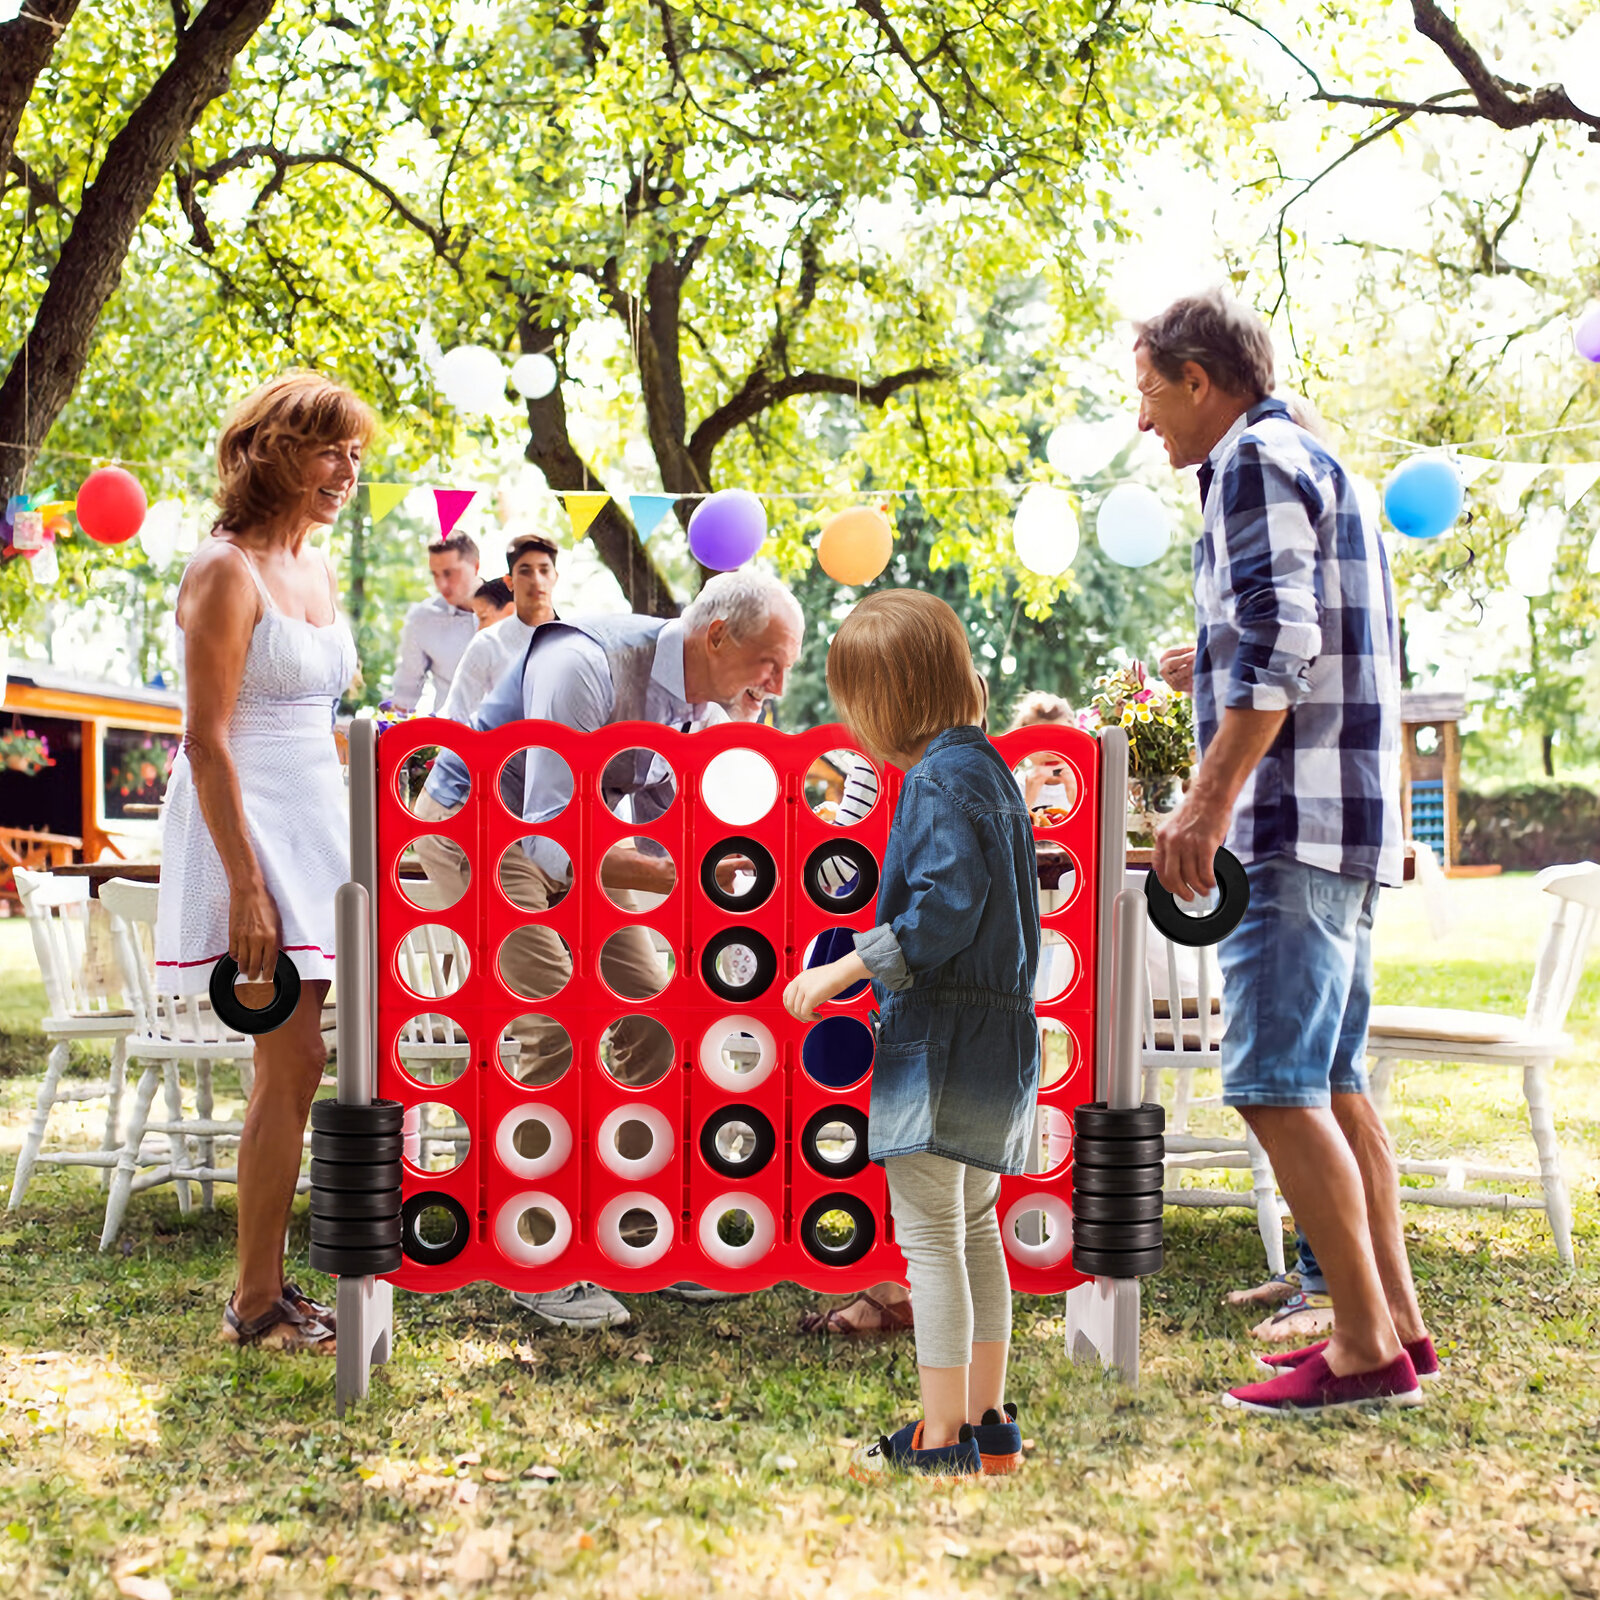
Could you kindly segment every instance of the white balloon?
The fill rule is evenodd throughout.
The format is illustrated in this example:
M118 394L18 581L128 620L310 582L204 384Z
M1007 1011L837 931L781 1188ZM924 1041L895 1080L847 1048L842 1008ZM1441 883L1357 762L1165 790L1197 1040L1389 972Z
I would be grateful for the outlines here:
M1078 522L1068 492L1054 486L1035 484L1026 488L1018 507L1013 524L1013 544L1018 559L1025 568L1043 576L1055 577L1070 567L1078 551L1080 540Z
M1167 508L1153 490L1141 485L1125 483L1113 488L1100 504L1096 521L1097 541L1103 553L1113 562L1126 567L1137 568L1149 565L1165 553L1171 541L1172 519Z
M505 371L498 355L487 347L473 345L455 347L441 357L434 368L439 387L448 402L459 410L471 413L484 413L501 409L505 403Z
M535 353L521 356L512 366L510 375L512 386L526 399L538 399L549 395L555 389L559 375L555 363L546 354Z
M31 568L34 581L43 586L53 585L59 577L59 565L55 542L48 539L31 559Z
M1099 422L1074 421L1061 424L1052 431L1046 440L1046 456L1052 468L1066 477L1077 479L1092 477L1108 465L1129 442L1133 426L1125 419L1114 418Z
M140 544L151 563L157 567L166 567L177 555L184 508L182 502L175 498L165 498L150 506L138 535Z
M1563 87L1569 100L1582 112L1591 116L1600 116L1600 16L1591 16L1567 40L1561 48L1563 67Z

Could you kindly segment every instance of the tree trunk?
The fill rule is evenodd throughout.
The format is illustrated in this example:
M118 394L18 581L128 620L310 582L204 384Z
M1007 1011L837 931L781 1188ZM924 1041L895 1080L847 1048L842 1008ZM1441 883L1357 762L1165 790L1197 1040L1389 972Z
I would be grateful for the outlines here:
M98 319L116 289L130 242L158 187L207 105L227 89L233 61L269 15L274 0L211 0L180 39L170 63L112 141L94 179L84 193L76 219L54 267L33 324L0 389L0 442L0 467L0 499L20 491L32 457L67 404L87 363Z
M31 0L23 14L0 26L0 175L9 169L17 132L35 82L55 50L56 44L76 10L80 0Z
M1543 772L1547 778L1553 778L1555 774L1553 759L1553 733L1545 730L1541 735L1541 753Z

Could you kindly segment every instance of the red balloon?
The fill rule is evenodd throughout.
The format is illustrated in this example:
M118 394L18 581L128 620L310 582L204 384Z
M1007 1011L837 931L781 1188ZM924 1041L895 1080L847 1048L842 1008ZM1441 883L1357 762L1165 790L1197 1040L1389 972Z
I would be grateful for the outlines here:
M134 537L141 528L147 509L146 495L140 483L131 473L119 467L107 467L93 472L78 489L75 509L78 522L85 534L95 541L108 544L120 544Z

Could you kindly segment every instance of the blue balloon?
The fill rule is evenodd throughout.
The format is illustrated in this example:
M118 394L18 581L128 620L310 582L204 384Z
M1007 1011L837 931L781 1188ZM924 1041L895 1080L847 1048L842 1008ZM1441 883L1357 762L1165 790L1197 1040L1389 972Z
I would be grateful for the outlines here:
M1456 468L1443 456L1425 455L1409 459L1392 475L1385 489L1384 506L1390 522L1401 535L1417 539L1435 538L1450 528L1460 513L1464 502L1464 486Z

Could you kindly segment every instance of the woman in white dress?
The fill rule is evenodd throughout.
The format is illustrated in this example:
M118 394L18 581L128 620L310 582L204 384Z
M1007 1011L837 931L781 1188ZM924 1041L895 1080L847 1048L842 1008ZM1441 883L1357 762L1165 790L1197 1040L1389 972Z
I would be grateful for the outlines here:
M334 896L348 876L347 801L333 730L334 707L357 669L354 643L339 610L334 576L326 559L306 543L312 528L331 525L355 489L361 455L375 425L372 413L354 394L315 374L300 372L274 379L249 396L228 416L218 446L220 517L184 574L176 606L186 700L184 746L174 765L163 818L163 866L155 961L163 987L177 993L204 993L217 960L231 954L244 978L270 983L280 949L292 959L303 981L299 1006L284 1026L256 1038L255 1080L238 1151L238 1275L223 1319L225 1340L332 1354L333 1315L284 1280L283 1244L300 1167L304 1129L326 1059L319 1022L334 967ZM247 983L239 995L246 1005L264 1005L271 991Z

